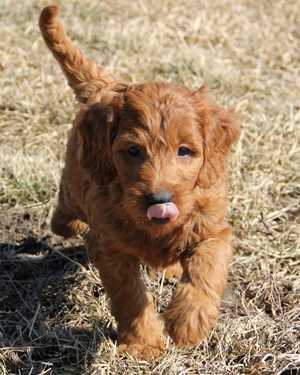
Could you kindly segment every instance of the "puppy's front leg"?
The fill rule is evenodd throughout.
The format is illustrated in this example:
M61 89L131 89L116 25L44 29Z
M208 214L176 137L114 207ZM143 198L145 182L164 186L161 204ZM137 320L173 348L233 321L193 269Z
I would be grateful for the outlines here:
M148 359L158 356L164 347L163 334L161 324L156 315L151 296L147 291L140 274L139 265L137 259L133 257L108 248L102 243L100 248L95 241L88 241L89 252L92 259L99 271L104 287L110 298L112 313L116 319L118 326L118 346L119 352L126 352L136 357Z
M165 313L166 328L175 343L181 346L191 346L197 344L208 335L209 331L214 325L218 317L220 303L227 281L228 267L231 259L232 251L230 245L223 240L214 238L205 241L199 244L197 248L193 250L192 254L188 255L182 259L182 264L184 272L181 281L178 286L174 296Z

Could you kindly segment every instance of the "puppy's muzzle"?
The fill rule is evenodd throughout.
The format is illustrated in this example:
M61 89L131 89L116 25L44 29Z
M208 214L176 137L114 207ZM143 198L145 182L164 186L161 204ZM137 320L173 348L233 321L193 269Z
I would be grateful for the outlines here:
M147 216L149 220L159 223L163 223L172 222L176 220L179 214L179 211L176 205L171 200L172 196L170 192L166 191L160 191L158 192L149 194L145 196L146 203L148 207L147 212Z
M156 204L162 204L171 202L172 195L170 192L166 191L159 191L159 192L148 194L145 197L146 202L147 206L150 206Z

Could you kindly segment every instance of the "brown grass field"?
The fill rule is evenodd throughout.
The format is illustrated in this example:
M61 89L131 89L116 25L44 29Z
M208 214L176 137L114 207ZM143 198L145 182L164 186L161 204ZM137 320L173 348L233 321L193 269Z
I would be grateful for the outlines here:
M67 132L74 117L75 100L56 63L45 46L37 27L39 12L47 2L35 0L0 0L0 307L0 374L63 374L204 374L261 374L300 375L300 215L299 202L300 192L300 0L152 0L60 1L62 18L68 33L87 54L109 68L117 77L132 81L163 80L176 82L196 89L205 81L220 104L236 107L242 121L242 135L232 154L231 163L231 205L229 220L235 228L235 256L219 322L206 341L194 349L177 349L170 343L165 355L151 363L116 356L115 327L98 274L89 263L80 241L66 242L50 233L49 224L62 167ZM148 282L161 311L166 305L176 281L166 283L161 273L155 280Z

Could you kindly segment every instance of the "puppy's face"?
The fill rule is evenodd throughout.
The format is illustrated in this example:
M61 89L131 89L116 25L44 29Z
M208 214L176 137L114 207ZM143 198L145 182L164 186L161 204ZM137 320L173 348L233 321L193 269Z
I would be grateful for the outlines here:
M131 219L136 226L155 235L162 235L183 224L191 215L195 206L196 188L201 182L205 183L208 175L205 171L206 159L210 158L209 163L220 164L218 160L211 155L219 152L214 150L217 143L215 137L222 136L227 143L232 143L221 129L223 125L217 124L217 112L208 106L203 99L203 93L195 94L186 89L164 84L145 84L134 87L127 91L118 105L110 108L110 116L106 111L106 118L111 117L111 121L100 121L99 126L85 124L86 128L93 126L93 134L85 135L85 139L94 138L86 148L92 158L91 164L97 165L97 158L100 162L94 173L97 179L97 170L102 169L105 175L110 175L112 180L117 181L121 189L118 211ZM93 154L90 150L95 149L94 141L97 151ZM96 122L93 115L90 122ZM216 131L217 126L222 133Z
M113 160L124 194L124 205L128 213L135 223L149 231L159 233L167 231L184 222L193 209L193 193L203 161L203 140L199 123L198 115L193 105L193 100L182 92L170 90L166 86L140 86L127 94L117 136L114 140L112 150Z

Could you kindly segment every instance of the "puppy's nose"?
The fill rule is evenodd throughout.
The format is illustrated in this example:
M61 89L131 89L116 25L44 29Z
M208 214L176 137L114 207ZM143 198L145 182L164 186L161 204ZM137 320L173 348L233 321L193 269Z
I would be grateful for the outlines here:
M160 192L153 193L146 195L146 204L150 206L156 204L161 204L171 202L171 198L172 196L170 192L166 191L158 191Z

